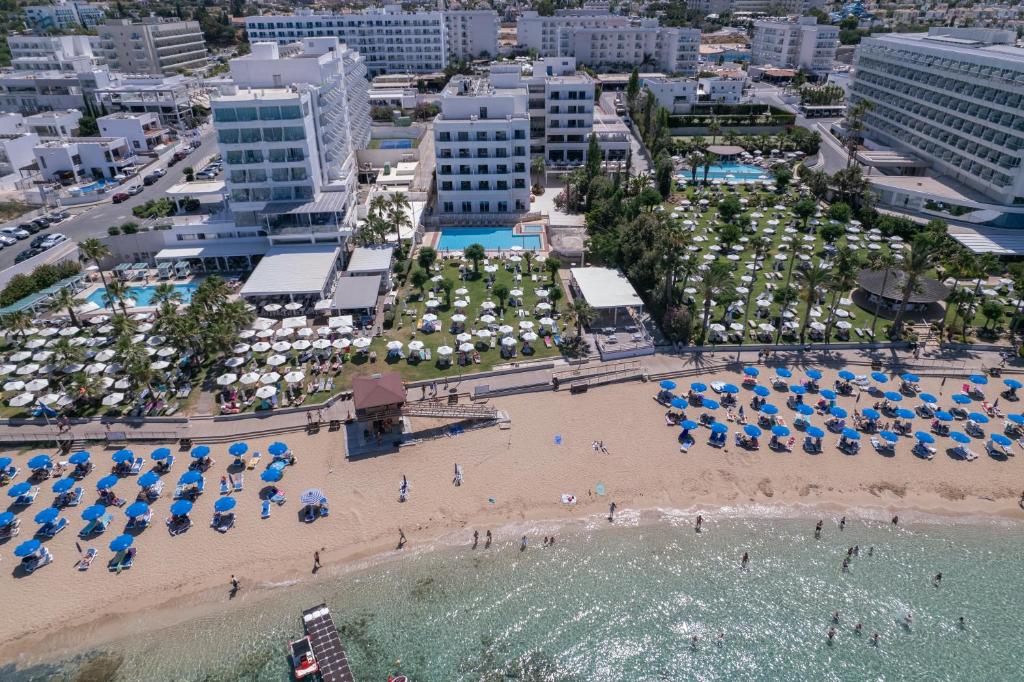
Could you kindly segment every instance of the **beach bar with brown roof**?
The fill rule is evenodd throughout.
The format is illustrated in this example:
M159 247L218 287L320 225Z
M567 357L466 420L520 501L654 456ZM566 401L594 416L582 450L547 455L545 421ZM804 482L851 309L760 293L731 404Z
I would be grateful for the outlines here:
M403 419L401 411L406 401L406 390L400 374L396 372L391 372L353 378L352 391L356 419L362 429L362 445L374 443L378 446L384 445L386 440L393 436L400 438L403 432ZM350 439L350 453L352 452Z

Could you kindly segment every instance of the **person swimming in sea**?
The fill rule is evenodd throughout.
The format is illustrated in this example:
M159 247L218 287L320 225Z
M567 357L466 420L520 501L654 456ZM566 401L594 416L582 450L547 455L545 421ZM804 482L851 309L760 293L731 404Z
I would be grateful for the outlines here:
M938 588L941 584L942 578L942 573L940 572L933 577L933 585Z
M965 620L963 616L958 617L958 626L961 630L965 629Z
M703 519L702 515L698 515L696 522L696 526L695 528L696 532L701 532Z
M820 539L823 525L823 521L819 519L816 525L815 530L815 539Z
M846 518L847 517L843 516L840 521L839 526L840 530L844 530L846 523Z
M854 627L854 633L858 635L862 633L863 627L861 623L857 623Z
M834 627L830 627L827 634L828 644L832 644L837 633L836 629Z
M692 636L691 641L691 648L696 649L699 641L699 638L696 634Z
M872 646L879 646L880 640L880 636L878 632L874 632L870 638L870 642Z
M909 629L913 623L913 619L912 614L908 612L903 619L902 624L904 628Z
M838 610L837 610L832 613L832 622L838 624L840 619L840 614Z
M724 631L719 631L716 640L716 644L720 645L724 644L725 636L725 635ZM961 620L962 622L962 618L961 616Z
M748 564L749 558L748 554L749 553L745 552L744 553L741 560L741 566L742 568L746 568Z
M842 572L847 573L849 570L849 558L844 558L842 564Z

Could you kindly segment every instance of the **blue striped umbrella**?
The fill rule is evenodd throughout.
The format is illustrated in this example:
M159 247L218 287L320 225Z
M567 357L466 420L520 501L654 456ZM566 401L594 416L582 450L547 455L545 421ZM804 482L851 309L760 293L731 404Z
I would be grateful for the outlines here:
M206 445L200 445L193 448L191 452L191 457L195 459L201 459L209 456L210 452L210 447Z
M285 443L281 442L274 442L268 447L268 451L270 455L275 456L285 455L288 451L288 447ZM674 382L668 382L673 384L673 389L675 386Z
M870 420L878 420L882 415L876 410L872 408L866 408L862 411L862 415L866 418Z
M851 381L855 378L855 374L848 370L842 370L837 373L839 378L845 381Z
M101 505L93 505L84 509L81 514L81 518L86 521L94 521L100 518L106 514L106 508Z
M780 367L776 369L776 374L780 377L784 378L788 378L792 377L792 372L785 368Z
M990 437L992 441L1002 446L1010 446L1012 442L1011 439L1002 434L992 434ZM2 521L0 521L0 525L2 525Z
M35 554L41 546L41 541L34 539L24 542L14 549L14 554L18 557L26 557Z
M306 505L311 504L320 504L327 499L322 490L320 489L307 489L300 495L299 502Z
M814 414L814 409L809 405L802 403L797 406L797 410L801 415L808 416Z
M114 539L109 545L110 551L119 552L126 550L132 546L134 539L131 535L124 534Z
M170 508L170 513L174 516L183 516L188 514L192 510L193 506L192 502L185 500L178 500L172 504Z
M988 379L986 376L979 374L974 374L969 376L969 380L973 383L979 385L984 385L988 383Z
M875 381L881 383L885 383L889 381L889 377L883 373L879 372L871 372L871 378Z
M948 435L951 439L958 443L966 444L971 442L971 438L964 433L957 431L953 431Z
M776 406L769 403L766 403L760 407L760 413L771 416L776 414L780 411Z
M34 470L43 469L52 467L52 460L50 456L45 454L40 454L30 459L27 463L28 468Z
M160 479L159 475L153 471L149 471L138 478L137 483L141 488L148 488L156 484Z
M841 435L846 438L852 440L859 440L861 436L859 432L851 428L847 427L848 428L844 428Z
M669 391L676 389L676 383L670 380L662 380L659 384L660 388L664 390Z
M119 480L117 476L109 475L102 478L97 481L97 489L102 491L107 490L114 487Z
M990 421L988 416L982 413L976 412L972 412L967 415L969 419L976 422L980 424L984 424Z
M32 487L30 483L23 481L23 482L13 485L8 492L9 497L13 497L16 498L29 492Z
M901 380L911 383L917 383L920 379L918 375L911 373L906 373L901 376Z
M790 431L787 427L780 425L776 425L771 430L773 435L777 437L784 437L790 435Z
M893 443L897 442L899 438L897 434L893 432L889 431L881 431L880 436L885 440L889 442Z
M827 400L836 400L837 396L836 392L830 389L823 389L820 391L820 395Z
M884 393L884 397L891 402L900 402L903 396L899 393L894 391L888 391Z
M817 369L808 369L805 373L806 376L815 381L820 380L823 376L821 371Z
M198 471L194 470L190 470L183 473L179 478L178 484L183 485L190 485L198 483L202 478L202 474Z
M119 463L130 462L134 460L134 456L132 451L128 450L119 450L112 455L112 461L119 464Z
M830 410L831 415L838 418L842 419L846 418L848 414L846 410L839 406L833 406Z
M896 416L902 419L910 419L914 417L915 413L911 410L907 408L900 408L895 411Z
M930 434L926 432L922 431L915 432L915 437L919 442L929 444L934 443L935 441L934 437Z
M702 402L700 406L709 410L713 410L718 409L720 405L717 401L705 398Z
M1004 385L1013 390L1017 390L1024 387L1024 384L1017 380L1012 378L1008 378L1003 381Z
M136 518L145 516L149 509L149 505L146 503L141 501L137 501L128 506L125 510L125 515L129 518Z
M752 377L756 377L759 375L759 371L756 367L748 366L743 369L743 373L748 376Z
M720 389L722 393L729 394L736 394L739 392L739 388L732 384L726 384L723 385Z

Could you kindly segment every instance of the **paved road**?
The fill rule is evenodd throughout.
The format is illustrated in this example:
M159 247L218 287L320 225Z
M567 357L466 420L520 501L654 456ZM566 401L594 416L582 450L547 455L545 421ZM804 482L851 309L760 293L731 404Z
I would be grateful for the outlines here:
M56 232L65 234L75 241L81 241L90 237L106 235L108 227L134 220L132 208L154 198L159 198L172 186L183 180L183 169L191 165L195 166L204 158L217 153L216 139L212 129L207 127L202 134L200 147L185 160L168 169L168 173L156 183L144 188L143 192L116 206L108 201L81 209L69 209L75 216L36 234L44 234ZM11 267L18 253L28 248L30 240L26 239L0 250L0 270ZM14 226L27 220L23 217L3 224L4 227ZM133 180L141 184L141 175ZM35 212L29 217L35 217L39 212ZM166 168L165 163L158 166ZM152 170L148 169L143 174Z

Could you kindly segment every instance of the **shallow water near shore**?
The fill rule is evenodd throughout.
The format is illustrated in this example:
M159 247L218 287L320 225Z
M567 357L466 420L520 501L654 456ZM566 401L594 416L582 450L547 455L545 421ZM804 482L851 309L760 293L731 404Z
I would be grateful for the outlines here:
M602 518L560 527L554 524L502 530L491 549L442 546L318 581L276 587L271 595L161 630L135 634L82 656L16 671L0 667L0 680L287 680L290 674L284 657L286 640L301 635L300 610L324 601L331 607L357 679L362 682L401 672L414 681L479 680L884 679L1021 679L1018 654L1024 643L1017 616L1024 607L1019 565L1024 555L1024 526L1010 522L952 523L906 517L896 529L885 520L852 519L841 532L835 516L827 515L821 540L814 539L814 517L783 515L757 517L725 512L708 514L701 534L693 531L694 512L658 511L622 515L613 526ZM834 644L825 642L833 610L841 613ZM853 545L861 547L847 574L841 571L842 559ZM528 532L531 546L520 553L517 537ZM556 546L542 548L540 538L555 532ZM907 629L899 621L910 611L914 624ZM751 556L746 571L738 563L744 551ZM870 646L869 636L878 631L881 646ZM932 575L943 572L940 587L932 586ZM862 635L852 631L858 621L864 624Z

